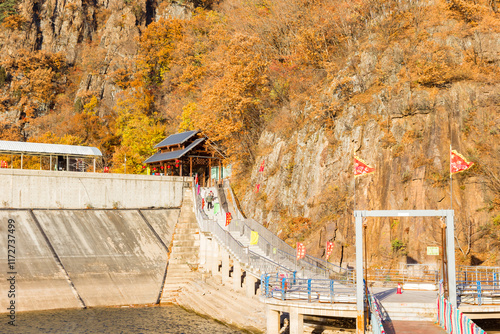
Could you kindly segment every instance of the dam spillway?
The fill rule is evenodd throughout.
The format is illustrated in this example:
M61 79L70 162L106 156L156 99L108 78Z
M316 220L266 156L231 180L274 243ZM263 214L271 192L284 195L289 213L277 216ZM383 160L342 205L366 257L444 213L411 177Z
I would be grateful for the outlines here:
M93 209L85 210L34 210L10 209L0 210L0 234L5 237L0 238L2 268L7 268L8 250L8 220L15 221L15 259L16 311L25 311L115 305L146 304L157 303L162 289L173 231L180 212L179 207L170 209L112 210ZM0 272L0 291L5 292L9 290L9 272L5 269ZM9 305L8 293L0 293L0 305ZM2 308L1 313L6 313L8 309Z

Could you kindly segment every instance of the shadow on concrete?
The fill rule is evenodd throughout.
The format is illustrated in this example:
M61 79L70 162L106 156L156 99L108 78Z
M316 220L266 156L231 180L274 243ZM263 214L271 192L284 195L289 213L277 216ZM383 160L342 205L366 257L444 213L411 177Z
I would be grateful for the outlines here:
M381 301L390 296L391 295L395 294L397 292L397 288L392 288L381 292L375 293L374 296L376 298L380 301Z

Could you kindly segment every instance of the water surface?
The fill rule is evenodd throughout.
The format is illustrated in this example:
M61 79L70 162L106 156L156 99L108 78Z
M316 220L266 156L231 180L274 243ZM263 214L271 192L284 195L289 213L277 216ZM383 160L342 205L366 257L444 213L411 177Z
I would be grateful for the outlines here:
M0 333L17 333L21 334L42 333L88 334L95 333L155 333L196 334L200 333L207 334L216 333L225 334L236 333L241 334L242 332L210 319L207 319L176 306L164 306L158 307L114 308L99 308L43 311L16 313L16 327L8 325L9 320L6 314L1 315Z

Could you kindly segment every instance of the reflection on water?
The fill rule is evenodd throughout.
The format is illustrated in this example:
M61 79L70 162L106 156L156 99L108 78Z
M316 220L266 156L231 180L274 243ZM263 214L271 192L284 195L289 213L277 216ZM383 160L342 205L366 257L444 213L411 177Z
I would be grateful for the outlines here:
M6 314L1 316L0 329L0 334L15 333L23 334L40 333L69 333L74 334L113 333L149 333L196 334L201 333L205 334L218 333L225 334L242 332L228 327L213 320L207 319L186 311L176 306L159 307L117 308L99 308L43 311L17 313L16 318L16 328L7 324L8 319Z

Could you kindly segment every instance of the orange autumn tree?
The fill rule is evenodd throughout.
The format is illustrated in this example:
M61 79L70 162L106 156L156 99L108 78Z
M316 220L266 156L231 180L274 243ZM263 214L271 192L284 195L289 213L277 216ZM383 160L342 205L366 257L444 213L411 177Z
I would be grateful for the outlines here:
M226 44L222 44L213 54L218 60L210 65L211 76L208 80L208 86L204 91L196 112L191 112L193 125L206 133L213 141L220 141L225 148L233 163L240 163L247 164L253 162L255 158L254 149L263 125L263 115L268 112L267 97L268 93L267 62L258 51L258 39L254 36L235 34L232 38L228 39Z
M115 134L119 139L120 143L116 148L112 158L113 170L117 172L125 172L125 158L126 159L127 173L138 173L142 171L142 162L155 152L154 145L164 138L164 121L155 108L154 101L158 94L158 88L164 80L165 76L170 70L176 43L182 38L182 22L178 20L161 20L149 25L144 31L139 41L140 48L135 63L135 72L131 75L133 79L126 82L117 82L119 86L126 88L119 98L115 109L116 113Z

